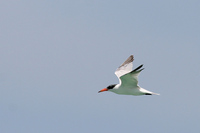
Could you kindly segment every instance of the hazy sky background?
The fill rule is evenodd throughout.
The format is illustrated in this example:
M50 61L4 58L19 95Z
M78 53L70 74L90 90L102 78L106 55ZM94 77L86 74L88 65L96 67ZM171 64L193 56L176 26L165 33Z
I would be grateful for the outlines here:
M199 133L200 109L200 88L199 84L200 78L200 0L169 0L165 1L155 0L100 0L76 0L72 1L64 0L36 0L32 1L20 0L0 0L0 120L0 133L123 133ZM144 63L145 70L139 75L139 82L140 86L148 90L162 94L159 96L130 96L118 95L110 92L100 93L96 93L101 89L113 83L118 83L118 78L113 74L117 67L127 59L132 53L135 57L134 68Z

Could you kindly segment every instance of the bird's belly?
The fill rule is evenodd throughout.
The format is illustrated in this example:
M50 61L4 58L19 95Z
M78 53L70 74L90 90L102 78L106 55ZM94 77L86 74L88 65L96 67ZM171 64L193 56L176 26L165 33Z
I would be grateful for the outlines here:
M117 94L126 95L137 95L135 96L140 95L145 95L137 88L124 88L120 89L115 89L117 90L114 89L111 91Z

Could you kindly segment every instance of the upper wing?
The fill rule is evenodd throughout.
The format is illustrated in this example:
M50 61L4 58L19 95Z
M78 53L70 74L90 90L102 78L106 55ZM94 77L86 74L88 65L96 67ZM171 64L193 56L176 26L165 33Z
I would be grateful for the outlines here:
M119 66L115 72L116 76L119 78L124 75L132 71L133 64L132 63L134 59L133 55L131 55L123 64Z
M120 77L122 87L123 86L128 86L135 87L133 86L137 87L138 85L138 77L140 73L144 68L143 69L139 69L144 65L141 65L129 73L126 74Z

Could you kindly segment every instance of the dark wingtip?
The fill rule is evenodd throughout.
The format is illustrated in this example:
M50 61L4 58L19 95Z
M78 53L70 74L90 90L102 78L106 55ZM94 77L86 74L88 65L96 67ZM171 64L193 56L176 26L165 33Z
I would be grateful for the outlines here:
M133 72L134 72L140 69L141 68L143 69L139 70L141 71L145 68L142 68L143 66L143 64L141 65L132 71Z
M127 58L125 62L121 65L120 65L119 69L122 65L123 66L130 63L134 61L134 56L132 54L131 56Z
M134 56L132 55L129 56L132 58L134 58Z

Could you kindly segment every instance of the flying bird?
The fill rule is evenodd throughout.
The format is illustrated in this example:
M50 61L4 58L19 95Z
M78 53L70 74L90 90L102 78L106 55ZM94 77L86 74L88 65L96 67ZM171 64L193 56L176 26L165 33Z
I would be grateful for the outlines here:
M117 94L126 95L133 95L137 96L142 95L160 95L152 92L140 87L138 84L138 77L140 73L144 68L143 67L142 69L143 65L141 65L135 69L133 70L132 71L134 58L132 54L121 66L119 66L115 72L115 73L119 80L119 84L114 84L110 85L107 87L99 91L100 92L109 91L113 92Z

